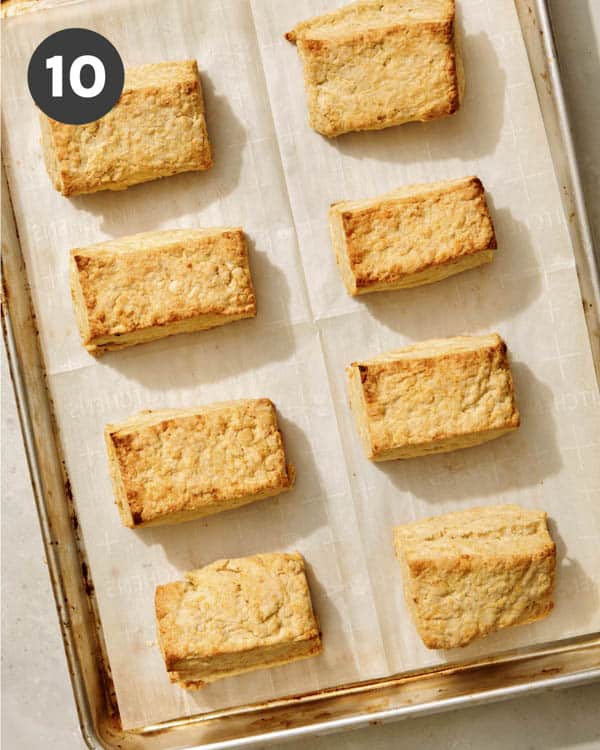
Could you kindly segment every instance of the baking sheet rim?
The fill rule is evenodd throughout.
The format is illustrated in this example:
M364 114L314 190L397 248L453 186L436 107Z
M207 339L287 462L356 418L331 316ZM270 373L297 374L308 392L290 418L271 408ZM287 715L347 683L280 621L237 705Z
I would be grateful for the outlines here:
M47 511L43 477L35 445L35 431L33 427L24 375L17 352L16 335L11 320L9 289L3 292L3 330L39 517L47 560L83 736L90 749L103 747L88 696L81 663L68 614L70 597L64 584L59 556L53 542ZM548 93L555 107L561 143L565 151L570 182L567 198L572 200L580 247L573 241L576 258L580 261L582 252L590 274L584 280L594 298L595 308L585 310L597 371L600 366L594 334L590 329L590 315L600 311L600 290L598 284L598 270L566 108L552 35L552 29L546 0L514 0L516 7L534 12L533 26L538 22L538 41L544 53L545 71L551 84ZM511 697L534 690L561 687L600 679L600 666L493 690L483 690L466 695L368 713L357 713L351 716L287 729L280 729L257 735L194 747L217 749L282 740L327 731L339 731L363 724L428 713ZM123 733L122 737L163 732L180 725L188 726L239 713L259 713L272 707L299 701L297 696L268 701L260 704L234 707L169 721ZM433 673L448 670L467 672L483 665L481 661L450 664L356 684L364 692L378 689L386 682L401 682L406 678L425 679ZM553 653L563 653L562 640L522 650L524 663L546 649ZM315 702L333 697L348 690L348 686L336 686L307 697ZM581 638L582 648L593 644L599 635L592 633ZM110 684L109 666L101 661L97 666ZM528 52L531 44L525 33L523 13L518 13ZM490 658L489 664L500 664L506 655L500 654ZM102 718L115 721L107 704ZM540 91L538 76L534 75L538 96ZM101 623L95 623L101 640ZM68 4L83 0L62 0ZM79 544L74 533L72 542ZM79 549L80 554L84 560L84 550ZM35 337L35 322L31 324ZM89 654L97 662L99 657Z

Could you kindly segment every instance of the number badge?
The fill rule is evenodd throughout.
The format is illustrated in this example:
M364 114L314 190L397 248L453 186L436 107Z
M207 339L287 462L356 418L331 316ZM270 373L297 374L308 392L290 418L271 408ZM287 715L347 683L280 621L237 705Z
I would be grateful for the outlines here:
M121 95L124 83L124 67L118 51L105 37L91 30L79 28L70 28L55 33L49 36L37 47L30 60L28 71L28 83L31 94L38 107L48 116L60 122L71 124L85 124L99 119L112 109Z

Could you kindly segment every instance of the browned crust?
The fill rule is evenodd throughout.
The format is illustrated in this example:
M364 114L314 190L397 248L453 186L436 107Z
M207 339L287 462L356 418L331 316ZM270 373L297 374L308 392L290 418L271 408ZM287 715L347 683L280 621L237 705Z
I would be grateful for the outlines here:
M160 420L161 412L143 412L137 419L156 414L159 420L150 425L109 425L104 429L114 491L122 523L131 528L162 523L174 523L192 520L272 496L291 489L295 481L295 467L287 462L283 437L278 425L275 406L269 398L222 403L190 410L177 410ZM187 444L190 451L197 442L209 470L220 475L218 485L209 486L196 469L183 462ZM158 445L171 452L174 462L168 468L162 467ZM249 449L261 455L259 466L252 452L252 470L247 467L246 440L254 440ZM220 453L225 446L239 454L238 459L226 463ZM154 489L150 490L140 476L141 470L153 472Z
M352 363L348 369L351 389L351 405L356 414L367 456L375 461L405 458L473 446L518 428L520 424L520 415L515 401L513 380L509 365L506 343L495 333L495 343L467 351L457 351L413 358L401 358L402 350L390 354L394 359L364 363ZM502 404L502 414L488 414L489 405L484 405L480 412L478 402L467 423L463 423L464 406L452 406L458 410L449 415L434 402L428 407L431 397L429 389L446 380L451 384L456 381L459 395L463 393L459 382L462 377L472 379L485 394L489 387ZM353 370L360 375L360 402L352 387ZM414 409L419 409L418 429L413 424L406 435L406 426L410 421L408 414L415 415ZM443 398L454 399L454 387ZM387 390L382 394L384 377ZM455 418L457 427L449 429ZM413 383L408 392L406 383ZM403 438L392 437L398 434Z
M64 124L41 114L45 163L57 190L66 196L70 196L106 190L121 190L135 184L187 171L204 170L212 167L212 158L204 114L204 102L197 63L194 59L175 63L162 63L144 66L126 71L125 87L119 100L112 110L99 120L83 125ZM149 73L162 65L171 67L174 79L162 82L160 86L154 84L140 85L139 72L147 69ZM145 134L132 134L129 127L132 117L140 119L141 126L146 128ZM178 121L193 123L186 131L185 141L181 140ZM164 112L179 112L179 117L165 119ZM123 137L132 143L125 152L122 145ZM91 153L91 166L85 166ZM136 82L130 86L128 75Z
M298 23L292 30L284 34L284 38L292 44L296 44L299 38L310 38L311 33L319 33L319 22L324 21L331 23L337 22L344 24L349 18L348 12L354 10L367 10L370 5L373 10L375 4L361 1L344 6L339 9ZM442 24L454 21L456 12L455 0L450 0L445 18L437 21L417 20L391 23L382 16L380 28L409 28L415 25L424 26L428 24ZM361 20L357 16L356 21Z
M380 409L378 386L380 376L382 372L396 371L405 374L414 374L422 377L440 369L444 369L446 362L450 362L465 370L470 370L484 359L490 364L495 363L496 367L507 371L511 392L513 388L513 382L508 361L507 346L503 340L496 345L488 348L484 351L477 351L451 354L416 360L399 360L382 364L358 365L361 376L365 400L371 413L377 413ZM520 414L515 408L506 426L516 428L520 426ZM433 437L433 441L442 441L450 437L452 433L442 430ZM376 453L378 446L373 446Z
M243 558L219 560L186 575L187 579L156 587L155 604L159 641L166 667L172 681L188 689L196 689L211 681L251 670L275 666L322 652L321 636L317 618L313 610L304 561L300 553L268 553ZM264 617L265 607L269 612L269 618ZM196 621L202 623L203 628L198 628Z
M376 6L369 3L357 3L330 14L301 23L284 36L296 45L303 61L311 127L326 136L332 137L354 130L369 130L390 127L411 121L424 121L450 115L458 110L462 94L462 67L459 63L455 37L454 4L448 4L447 9L435 8L429 18L399 19L384 13L376 19ZM363 60L364 76L372 74L378 91L382 76L389 87L395 73L389 70L386 80L376 62L379 48L389 38L394 39L392 57L398 62L399 46L416 46L424 53L417 69L427 69L427 45L436 44L436 90L428 97L423 95L427 84L415 77L400 86L391 100L383 85L381 99L374 95L371 102L364 90L353 95L343 75L339 81L335 73L354 59ZM414 95L420 91L417 104ZM361 8L367 13L361 18Z
M543 511L525 510L515 506L487 506L443 515L406 524L394 529L394 548L403 570L405 600L424 644L430 649L445 649L467 646L473 639L483 637L496 630L529 623L547 616L553 607L552 595L555 581L556 547L548 532L546 515Z
M343 211L340 215L345 243L345 253L353 275L356 291L348 290L352 293L360 293L375 285L392 285L419 273L449 265L473 255L497 248L496 234L485 196L485 190L479 177L472 176L463 180L446 181L438 183L440 187L433 193L428 192L428 185L423 185L421 193L396 197L390 194L381 197L381 202L377 205L357 210ZM473 194L466 197L475 204L486 226L483 238L465 237L459 247L460 251L440 261L435 257L428 261L419 260L418 267L405 272L396 266L385 271L364 269L361 265L364 258L364 240L356 235L362 227L373 225L375 219L395 221L394 205L419 205L429 198L463 193L470 188ZM331 205L330 221L335 221L338 214L334 209L344 203L338 202ZM422 220L426 223L428 216L424 215Z
M180 230L152 232L102 243L86 248L78 248L71 251L71 291L83 345L93 354L140 343L173 334L207 329L243 318L255 317L257 310L245 235L241 228L225 228L212 230ZM216 285L221 269L231 277ZM124 299L123 288L130 290Z

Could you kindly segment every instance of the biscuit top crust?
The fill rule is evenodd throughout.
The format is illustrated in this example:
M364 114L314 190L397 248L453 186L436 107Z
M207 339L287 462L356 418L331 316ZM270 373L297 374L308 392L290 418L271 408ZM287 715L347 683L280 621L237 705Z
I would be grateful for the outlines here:
M187 574L184 580L157 587L155 600L160 640L167 667L169 671L188 659L203 658L290 642L319 638L319 630L313 611L306 577L304 560L299 553L271 553L236 559L223 559Z
M206 315L245 315L255 313L256 305L244 232L239 228L220 228L204 230L171 230L140 234L70 251L86 310L89 329L85 344L96 337L110 336Z
M466 556L470 558L518 555L535 555L545 551L551 554L555 548L547 527L547 515L544 511L523 509L515 505L480 507L464 511L450 513L398 526L394 530L394 542L397 555L407 561L409 568L417 570L424 561L443 565L444 559L454 559Z
M373 2L367 0L341 9L335 13L304 22L286 36L296 44L303 63L310 124L319 133L331 137L354 130L379 129L413 120L423 121L452 114L459 109L462 85L455 47L454 18L454 3L446 0L424 3L396 0Z
M463 647L476 638L505 627L532 622L547 616L553 607L552 596L555 576L556 558L555 546L548 531L545 512L536 510L525 510L514 505L478 508L444 515L394 528L394 547L403 571L405 598L423 642L430 649Z
M337 37L348 37L369 30L428 22L441 23L453 21L455 13L455 0L360 0L331 13L322 15L297 24L294 29L285 35L287 40L295 44L298 38L309 39L319 39Z
M170 513L196 509L201 506L255 494L272 489L290 487L294 475L288 473L282 436L278 428L275 406L268 398L217 403L197 409L146 411L120 425L107 425L105 431L115 450L125 493L135 523L148 522Z
M514 398L512 378L509 367L506 345L497 333L485 336L465 336L425 341L381 355L371 360L352 364L349 369L358 368L364 396L368 427L375 451L390 449L398 445L420 444L463 434L497 429L516 428L519 424L519 415Z
M461 179L428 184L410 185L371 200L339 203L332 205L331 212L341 215L348 259L359 287L379 282L392 282L404 276L497 246L494 230L485 199L485 192L480 180L474 176Z
M61 191L65 196L102 189L103 185L122 186L191 169L206 169L212 164L204 117L204 105L196 60L150 64L127 70L122 95L111 111L97 121L82 125L63 124L41 114L44 129L49 131L43 138L49 139L53 153L53 169Z

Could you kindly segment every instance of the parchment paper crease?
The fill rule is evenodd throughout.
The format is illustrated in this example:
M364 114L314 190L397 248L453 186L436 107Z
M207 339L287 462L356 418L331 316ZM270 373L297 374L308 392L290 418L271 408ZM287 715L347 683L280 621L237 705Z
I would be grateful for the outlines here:
M343 4L337 0L108 0L78 3L5 21L3 79L4 155L24 254L26 259L61 437L90 563L123 723L128 728L201 711L310 690L588 632L600 628L598 573L600 569L600 408L570 243L517 16L511 0L463 0L460 4L467 82L466 102L458 115L445 120L326 140L308 128L302 73L296 50L281 38L297 21ZM212 171L178 176L125 191L66 199L53 190L42 165L37 114L26 87L27 62L36 45L51 32L67 26L87 26L109 36L128 64L196 57L201 68L215 162ZM297 487L289 494L188 525L135 532L120 527L113 501L102 440L103 425L143 409L201 404L217 400L268 395L277 404L290 457L298 469ZM474 505L512 502L549 511L560 558L554 613L540 624L502 632L457 653L429 652L422 646L407 616L391 542L393 524ZM175 338L92 360L79 344L68 287L69 248L150 229L242 224L252 241L251 260L259 304L259 318L204 333ZM317 658L220 682L194 694L169 684L155 639L153 587L218 557L296 548L308 558L314 599L324 634L325 652ZM522 426L517 433L481 447L447 455L374 466L363 457L346 399L344 367L351 361L428 337L496 330L505 337L512 355ZM327 208L332 201L377 195L405 183L463 176L477 173L488 189L500 247L493 264L432 286L354 300L345 295L327 235Z

